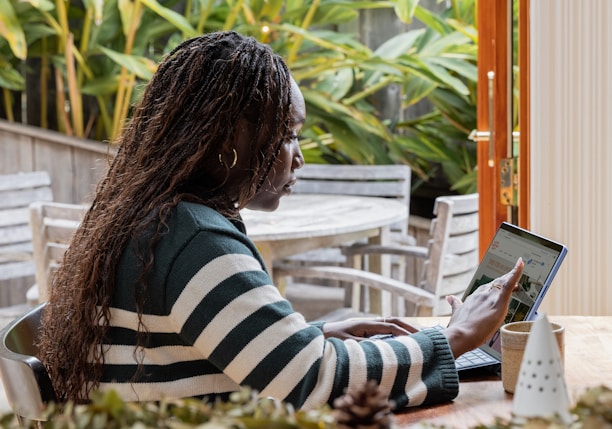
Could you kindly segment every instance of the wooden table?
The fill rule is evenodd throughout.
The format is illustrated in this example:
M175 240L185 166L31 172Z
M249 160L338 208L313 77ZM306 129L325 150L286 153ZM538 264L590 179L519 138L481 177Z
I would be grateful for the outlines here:
M244 209L241 213L247 229L247 234L256 244L271 274L273 261L288 256L319 248L329 247L365 238L374 243L384 243L388 238L389 226L400 221L407 222L408 214L407 206L393 199L370 197L314 194L294 194L281 199L279 208L273 212L266 212ZM378 271L385 273L384 261Z
M566 329L565 336L565 377L572 402L587 388L605 384L612 387L612 316L549 316L549 321L561 323ZM493 376L481 376L461 381L459 395L453 402L429 407L409 408L399 411L396 415L397 427L408 427L418 423L423 423L455 428L474 428L478 423L487 424L494 423L496 416L509 421L511 416L513 396L504 391L500 379ZM424 326L432 326L438 323L446 324L446 318L408 318L412 322Z

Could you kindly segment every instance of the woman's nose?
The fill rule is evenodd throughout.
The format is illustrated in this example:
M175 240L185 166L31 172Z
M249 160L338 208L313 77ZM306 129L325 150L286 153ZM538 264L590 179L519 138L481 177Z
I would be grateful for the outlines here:
M305 161L299 145L298 143L296 146L296 153L294 154L293 161L293 168L295 169L299 169L303 167L305 163Z

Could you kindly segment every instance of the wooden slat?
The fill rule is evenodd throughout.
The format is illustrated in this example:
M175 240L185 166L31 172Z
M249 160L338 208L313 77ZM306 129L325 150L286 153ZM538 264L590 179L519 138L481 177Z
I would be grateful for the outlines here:
M8 244L27 242L31 241L31 231L28 224L23 225L19 225L12 228L4 228L0 229L0 245L10 245Z
M35 172L12 174L6 174L0 175L0 191L24 189L47 187L51 187L51 180L49 174L45 171L35 171Z
M21 206L23 207L4 209L0 209L0 228L9 227L22 224L27 224L29 221L29 215L27 206Z
M34 265L32 262L22 262L0 263L0 280L6 280L23 277L29 276L33 276L35 272Z
M370 165L366 166L354 165L308 164L296 171L297 182L294 187L294 191L300 193L315 193L361 195L366 196L385 196L400 199L408 204L410 199L411 171L409 167L404 165Z
M464 253L474 249L478 249L478 230L473 232L459 236L449 237L448 239L446 251L450 253Z
M0 208L11 208L27 206L34 201L51 201L53 198L51 188L36 188L32 189L9 191L3 192L0 196L1 199Z
M443 277L447 277L463 273L468 272L472 275L474 271L474 267L479 264L479 253L477 248L473 248L470 252L462 254L454 254L450 253L445 255L443 263Z
M36 171L12 174L0 175L0 282L0 306L10 306L25 303L26 298L25 291L32 285L35 271L32 255L33 248L31 230L29 224L29 204L35 201L49 201L53 199L50 175L45 171Z
M44 232L47 242L68 242L74 233L80 222L78 221L63 219L57 219L45 217L43 221L45 230Z
M478 213L471 213L466 215L453 215L450 228L450 235L457 235L464 234L470 232L478 231L478 226L479 218Z

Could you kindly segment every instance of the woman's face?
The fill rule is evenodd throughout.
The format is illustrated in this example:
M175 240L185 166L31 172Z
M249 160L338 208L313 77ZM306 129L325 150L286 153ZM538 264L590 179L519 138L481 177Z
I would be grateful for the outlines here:
M291 186L296 182L295 170L301 168L304 164L304 159L299 146L298 139L299 132L304 123L306 115L306 110L303 96L296 82L291 77L291 135L286 138L280 147L280 151L267 177L264 181L260 189L253 199L246 205L250 209L266 211L273 211L277 209L279 204L280 198L291 193Z

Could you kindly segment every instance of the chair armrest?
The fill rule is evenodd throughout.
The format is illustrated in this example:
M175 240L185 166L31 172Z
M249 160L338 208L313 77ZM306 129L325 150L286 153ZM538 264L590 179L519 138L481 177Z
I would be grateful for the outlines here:
M426 247L418 246L407 246L394 244L380 245L358 243L342 248L343 252L347 257L351 256L367 254L390 254L416 257L425 259L428 255L428 250Z
M289 265L280 264L274 267L276 273L283 275L292 275L302 277L334 280L352 283L357 283L369 287L389 292L404 299L414 303L419 306L433 308L436 302L436 297L432 293L413 285L399 281L389 277L367 271L354 268L333 266L303 266L297 267Z

